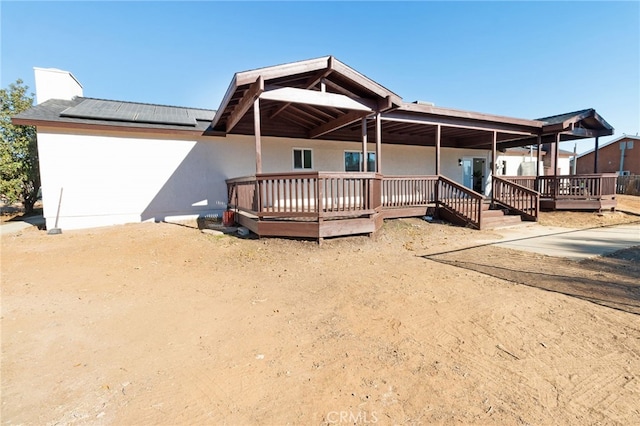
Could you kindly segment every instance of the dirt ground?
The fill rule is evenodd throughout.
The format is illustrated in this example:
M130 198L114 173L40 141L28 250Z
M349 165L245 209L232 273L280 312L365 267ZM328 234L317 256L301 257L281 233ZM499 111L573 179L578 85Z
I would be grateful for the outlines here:
M34 229L2 238L1 282L1 424L421 424L640 424L640 246L605 257L576 262L474 243L497 234L413 219L388 221L376 238L354 237L327 240L321 247L314 242L280 239L248 239L203 234L192 224L145 223L50 235ZM640 220L640 197L621 199L621 209L635 214L548 213L540 219L580 228Z

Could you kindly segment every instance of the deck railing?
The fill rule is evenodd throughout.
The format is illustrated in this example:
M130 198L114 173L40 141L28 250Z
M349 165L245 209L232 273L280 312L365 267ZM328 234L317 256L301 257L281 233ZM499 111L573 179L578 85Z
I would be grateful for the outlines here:
M626 175L622 176L618 176L616 186L616 193L619 194L636 195L640 195L640 175Z
M274 217L285 218L310 218L314 219L344 216L353 216L370 215L380 208L381 192L381 176L375 173L298 172L300 173L270 173L227 180L229 199L229 207L247 212L262 218Z
M328 218L369 216L383 209L399 209L411 207L425 207L432 203L439 203L458 218L476 228L480 228L483 196L443 176L382 176L375 173L302 172L300 173L274 173L230 179L227 180L229 208L246 212L261 218L297 218L309 220L316 220Z
M552 199L556 200L560 199L583 200L598 200L604 198L615 196L616 190L616 181L617 175L614 173L602 173L600 174L566 175L556 176L501 176L500 178L517 184L530 189L537 190L540 194L540 198Z
M492 188L493 200L518 213L523 217L529 220L537 221L539 209L539 192L519 184L496 176L492 176Z
M438 180L438 176L384 176L382 182L382 208L418 207L425 206L436 201L436 192Z
M459 217L475 228L480 229L482 216L482 204L484 199L483 195L475 192L443 176L439 176L437 195L438 201L441 206L447 209L453 214Z

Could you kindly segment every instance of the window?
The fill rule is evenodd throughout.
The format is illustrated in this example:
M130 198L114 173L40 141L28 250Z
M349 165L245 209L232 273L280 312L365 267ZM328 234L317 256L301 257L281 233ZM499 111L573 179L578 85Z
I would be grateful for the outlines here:
M293 149L293 169L312 169L312 149Z
M344 155L345 165L345 171L350 172L356 172L361 171L361 162L362 152L358 151L345 151ZM367 171L371 172L376 170L376 161L375 152L367 152Z

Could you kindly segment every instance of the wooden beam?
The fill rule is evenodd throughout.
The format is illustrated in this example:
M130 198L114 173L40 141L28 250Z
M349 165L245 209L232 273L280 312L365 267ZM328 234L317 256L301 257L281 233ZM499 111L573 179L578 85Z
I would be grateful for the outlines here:
M211 124L211 128L215 128L221 118L224 114L227 107L237 88L237 79L235 74L217 110L212 120Z
M351 124L365 117L369 113L358 111L351 111L337 118L319 126L309 131L309 138L312 139L319 137L323 135Z
M259 104L261 99L257 98L253 103L254 109L254 127L256 156L256 174L262 173L261 147L261 131L260 108Z
M293 103L298 103L307 104L325 107L331 107L343 109L372 112L373 109L362 103L343 95L338 94L301 89L289 87L284 87L264 91L260 96L261 99Z
M317 85L320 81L321 85L321 91L323 92L327 91L323 89L324 85L323 80L333 71L330 67L326 69L321 71L307 80L303 86L304 89L309 89ZM269 118L272 119L282 112L285 109L291 105L291 102L288 102L283 105L279 107L276 111L271 114ZM331 57L330 60L331 63Z
M555 134L555 140L551 145L550 147L552 151L551 153L552 175L553 176L557 176L558 160L559 149L560 137L560 133Z
M362 159L361 172L367 172L367 148L368 142L367 125L367 121L366 117L362 117L361 121L362 131L362 150L363 152Z
M397 95L362 74L340 62L339 60L334 60L332 67L341 75L353 81L358 85L375 94L381 97L391 96L397 105L401 105L401 98Z
M435 173L436 175L440 175L441 169L440 165L441 159L441 154L440 150L441 142L441 125L438 124L436 127L435 144Z
M582 128L576 127L561 133L574 136L578 136L587 138L604 136L608 136L612 133L608 130L604 129L599 130Z
M331 56L325 56L325 57L285 64L273 66L247 71L236 73L235 78L238 86L252 83L260 74L267 81L275 79L298 74L302 74L315 71L321 69L326 69L331 63Z
M405 113L397 110L396 111L385 113L382 118L383 120L416 124L439 125L449 127L476 130L493 131L493 130L509 134L529 136L534 136L538 132L532 132L527 129L519 129L513 125L495 122L494 123L475 121L471 121L464 119L452 117L423 117Z
M347 96L370 107L373 110L377 110L379 109L378 105L378 101L371 99L363 98L343 87L325 78L323 80L324 84L340 94ZM385 100L382 100L384 105Z
M542 142L542 136L538 134L537 139L537 153L536 172L536 176L541 176L540 164L541 160L542 152L541 154Z
M598 173L598 163L599 143L599 138L597 137L595 138L594 157L594 166L593 173ZM574 161L576 161L575 158Z
M379 111L376 115L376 173L382 173L382 155L381 151L382 143L382 127L381 114Z
M497 154L497 132L495 131L493 132L492 133L492 153L491 151L492 159L492 165L491 169L492 177L496 176L497 164L496 166Z
M536 120L530 120L469 111L460 110L429 105L409 103L403 103L397 110L400 112L415 112L424 115L426 114L434 119L439 117L452 119L457 118L468 120L476 120L491 123L495 123L503 126L507 125L511 125L517 128L518 127L530 133L537 134L543 128L544 122Z
M226 132L229 133L241 119L264 91L264 81L261 75L259 76L256 81L252 84L236 106L227 120L226 127Z
M389 110L393 108L394 108L393 102L390 95L386 97L378 100L377 105L377 111L381 112Z

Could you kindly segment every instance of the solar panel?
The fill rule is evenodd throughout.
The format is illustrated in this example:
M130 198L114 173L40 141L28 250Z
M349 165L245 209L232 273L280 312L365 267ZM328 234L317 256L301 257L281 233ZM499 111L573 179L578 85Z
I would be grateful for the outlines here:
M61 113L61 116L68 117L109 120L173 125L196 126L196 117L192 113L192 109L164 106L144 104L137 104L124 102L90 99L86 99L76 106L68 108ZM208 118L204 120L210 120L213 115L213 111ZM196 115L200 117L201 113Z
M188 109L188 114L192 117L197 120L204 121L211 121L215 115L215 111L211 110L193 109Z

